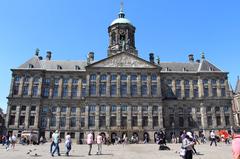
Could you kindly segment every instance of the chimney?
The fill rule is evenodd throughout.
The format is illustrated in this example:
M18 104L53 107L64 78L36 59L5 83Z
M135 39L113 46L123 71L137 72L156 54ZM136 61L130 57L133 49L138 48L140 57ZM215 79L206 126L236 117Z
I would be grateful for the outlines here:
M194 55L193 54L189 54L188 56L189 58L189 62L194 62Z
M38 56L39 56L39 51L41 51L37 48L35 52L35 55Z
M201 57L202 60L206 59L205 58L205 54L206 53L202 52Z
M44 58L41 56L39 56L39 60L42 60Z
M200 63L200 60L198 59L195 61L198 63Z
M52 55L51 51L47 51L46 60L51 60L51 53Z
M149 61L154 64L154 53L149 53Z

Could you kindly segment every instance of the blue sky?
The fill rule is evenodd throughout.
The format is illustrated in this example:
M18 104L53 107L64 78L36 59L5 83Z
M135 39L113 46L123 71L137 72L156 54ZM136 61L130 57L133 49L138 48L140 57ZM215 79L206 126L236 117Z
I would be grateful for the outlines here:
M6 98L9 92L11 75L10 68L16 68L34 55L35 49L39 47L41 56L45 57L47 49L53 52L53 59L71 60L86 59L86 56L89 51L94 51L96 60L99 60L107 56L108 39L107 28L112 21L116 18L120 7L120 0L20 0L0 0L0 57L1 61L0 66L0 106L6 111L7 103ZM188 54L193 53L196 59L200 58L201 51L204 51L207 59L223 70L229 72L229 80L234 89L237 77L240 73L239 67L240 35L240 9L239 11L240 1L210 0L151 0L124 0L124 9L126 16L136 27L136 46L139 52L139 56L147 60L149 52L154 52L156 57L159 54L161 61L187 62L188 58Z

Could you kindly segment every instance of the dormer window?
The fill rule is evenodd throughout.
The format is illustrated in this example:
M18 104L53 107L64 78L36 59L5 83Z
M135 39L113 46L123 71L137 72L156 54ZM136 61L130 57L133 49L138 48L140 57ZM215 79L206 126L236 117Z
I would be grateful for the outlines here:
M80 70L80 66L76 65L75 66L75 70Z
M33 64L29 64L28 67L29 68L34 68L34 65Z
M57 69L60 70L62 70L62 66L58 65L57 64Z

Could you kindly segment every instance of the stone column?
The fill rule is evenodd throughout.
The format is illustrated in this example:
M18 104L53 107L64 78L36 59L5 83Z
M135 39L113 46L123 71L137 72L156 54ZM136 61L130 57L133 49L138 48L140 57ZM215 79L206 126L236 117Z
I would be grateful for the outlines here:
M221 123L222 128L226 127L225 116L224 111L224 107L220 107L220 111Z
M16 108L16 113L15 120L15 124L14 124L17 129L19 127L19 123L20 111L20 106L19 104Z
M13 94L14 80L15 82L13 74L11 80L10 89L9 96L12 96Z
M40 104L36 105L36 112L34 124L34 129L37 129L39 126L39 120L41 116L39 112L40 112Z
M89 96L90 93L89 93L90 79L90 75L88 73L86 76L86 96Z
M62 97L62 93L63 85L63 78L60 78L59 81L58 93L58 97Z
M88 129L89 126L88 125L89 111L89 106L87 104L85 107L85 129Z
M21 77L19 87L18 97L19 96L23 95L22 94L23 85L24 81L24 77Z
M190 80L190 84L189 82L190 86L190 98L193 98L194 96L194 91L193 80Z
M60 127L60 121L61 111L60 113L61 109L61 106L57 106L56 119L56 129L59 129Z
M141 75L139 72L137 75L137 96L141 96Z
M212 97L213 96L212 91L212 85L211 80L208 80L208 89L209 97Z
M52 98L53 96L53 91L55 83L55 79L54 78L50 78L50 83L49 94L49 98Z
M128 105L127 110L127 130L131 130L132 126L132 111L131 107L132 109L131 105Z
M97 73L96 80L96 96L99 96L100 92L99 94L100 90L100 75L101 74Z
M220 97L221 97L221 89L220 80L218 78L217 83L217 96Z
M225 91L226 97L229 97L230 96L229 85L227 78L224 83L225 87Z
M111 77L110 73L107 73L107 77L106 90L106 96L109 97L110 97L110 87L111 83L110 79Z
M142 112L142 107L140 104L138 107L138 126L141 130L142 126L142 115L143 117Z
M96 105L95 119L95 129L98 130L99 128L99 116L100 112L99 114L100 106L101 105Z
M192 118L194 123L198 122L197 121L196 108L194 107L192 107L192 114L191 112ZM197 124L194 124L194 127L197 127L195 125Z
M173 79L172 82L172 90L175 95L176 95L176 79Z
M31 77L29 81L28 94L28 96L32 96L32 92L33 84L33 77Z
M203 130L204 130L208 129L206 128L210 126L207 125L207 119L206 108L203 103L200 103L201 118L201 123Z
M72 87L72 78L69 78L68 83L68 97L71 97Z
M184 80L181 80L181 98L185 97L185 89ZM185 122L184 121L184 123L185 123Z
M127 96L130 97L131 95L131 75L129 74L127 74Z
M117 112L116 123L117 127L120 127L121 125L121 106L119 105L117 105Z
M151 96L151 74L147 74L147 95L150 96Z
M67 106L66 115L66 123L65 128L66 130L70 130L70 125L71 111L71 107L69 106Z
M78 81L77 95L78 98L82 96L82 79L80 77Z
M157 77L157 94L160 98L162 96L161 87L161 81L160 74L158 74Z
M110 105L106 105L106 127L109 128L110 126Z
M203 82L201 78L200 80L200 76L198 80L198 86L199 96L201 99L204 95L203 88Z
M9 128L9 119L11 115L11 105L8 101L7 111L5 123L6 128Z
M78 132L80 128L80 119L81 117L80 106L77 106L76 111L76 121L77 125L76 125Z
M117 93L116 91L117 97L120 97L120 74L118 72L117 77L117 81L116 86L117 84L116 88L117 86Z
M213 125L213 128L216 128L217 127L216 118L216 114L214 109L215 107L210 108L213 110L211 110L212 114L212 118L213 122L212 121Z
M26 106L25 117L25 129L28 129L30 120L29 121L30 110L30 106L28 106L30 105Z
M149 129L153 129L153 114L152 105L149 105L148 108L148 127Z
M38 91L38 95L36 96L40 97L42 93L42 82L43 78L41 76L39 79Z
M162 129L163 127L163 111L162 113L163 110L162 105L159 105L158 108L158 116L159 128Z

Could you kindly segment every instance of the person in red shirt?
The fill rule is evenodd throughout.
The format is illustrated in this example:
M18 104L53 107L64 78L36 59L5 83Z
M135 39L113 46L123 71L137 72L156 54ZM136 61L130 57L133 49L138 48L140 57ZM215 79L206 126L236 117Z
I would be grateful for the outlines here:
M240 127L235 127L233 130L234 135L233 133L232 147L232 151L233 159L240 159Z

